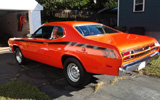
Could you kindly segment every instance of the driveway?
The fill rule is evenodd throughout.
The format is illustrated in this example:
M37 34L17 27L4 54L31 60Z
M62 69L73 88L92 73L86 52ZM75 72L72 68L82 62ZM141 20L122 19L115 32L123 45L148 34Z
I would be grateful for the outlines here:
M134 78L127 76L127 79L120 80L112 85L108 84L116 78L114 76L100 75L95 75L90 84L81 89L76 89L71 87L66 81L63 75L63 70L59 69L39 63L32 61L28 60L28 63L25 65L21 65L21 66L16 63L14 56L15 55L8 51L8 48L0 48L0 69L1 67L0 74L0 85L4 84L10 81L11 80L23 80L33 85L37 85L39 89L47 94L51 97L55 99L62 100L114 100L159 100L160 96L160 80L159 78L149 77L151 76L140 75ZM96 92L97 93L93 94L96 84L102 82L107 83L99 88Z

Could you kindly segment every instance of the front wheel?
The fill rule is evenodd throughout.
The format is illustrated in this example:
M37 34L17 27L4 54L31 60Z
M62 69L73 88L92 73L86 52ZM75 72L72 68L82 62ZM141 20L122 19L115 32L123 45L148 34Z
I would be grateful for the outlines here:
M18 47L15 52L15 57L18 64L24 64L26 59L25 58L22 53L20 49Z
M71 57L67 59L64 63L64 73L68 82L70 82L68 83L74 87L82 87L88 83L89 83L91 78L91 74L87 72L86 71L83 66L76 58Z

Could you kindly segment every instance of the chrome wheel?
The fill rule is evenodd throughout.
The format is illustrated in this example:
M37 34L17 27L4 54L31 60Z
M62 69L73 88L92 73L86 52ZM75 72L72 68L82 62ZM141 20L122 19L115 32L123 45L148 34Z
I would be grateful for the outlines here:
M77 82L80 78L80 72L78 66L74 63L70 63L67 67L67 74L70 80L74 82Z
M73 57L68 57L63 64L64 69L64 73L66 77L66 79L71 86L80 88L84 86L89 83L91 78L91 74L87 72L86 71L83 66L79 60Z
M22 61L22 54L19 49L18 51L17 49L16 55L16 59L18 63L21 63Z

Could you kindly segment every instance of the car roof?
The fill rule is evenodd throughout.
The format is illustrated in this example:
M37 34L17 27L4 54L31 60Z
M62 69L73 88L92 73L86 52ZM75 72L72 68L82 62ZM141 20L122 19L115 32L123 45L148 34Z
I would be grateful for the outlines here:
M44 25L52 25L63 26L67 26L65 25L69 26L67 25L72 26L80 25L93 24L101 24L99 23L94 22L82 21L62 21L60 22L51 22L43 24Z

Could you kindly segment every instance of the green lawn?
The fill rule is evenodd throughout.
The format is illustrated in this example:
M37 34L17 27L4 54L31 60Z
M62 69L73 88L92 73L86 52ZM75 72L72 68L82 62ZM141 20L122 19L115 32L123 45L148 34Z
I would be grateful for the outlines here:
M159 77L160 79L160 56L157 56L151 59L150 60L150 64L147 64L146 68L142 70L143 74L152 76Z
M12 81L8 83L1 86L0 87L0 100L51 100L51 98L47 95L44 93L40 91L39 90L36 86L33 86L23 81Z

